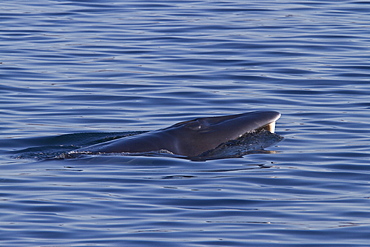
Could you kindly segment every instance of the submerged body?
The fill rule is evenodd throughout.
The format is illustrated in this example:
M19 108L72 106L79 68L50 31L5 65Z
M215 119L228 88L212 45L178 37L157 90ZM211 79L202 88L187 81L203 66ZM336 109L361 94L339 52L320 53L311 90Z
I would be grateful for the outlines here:
M189 157L196 157L207 151L214 149L221 144L238 138L246 134L263 128L273 133L275 128L275 122L281 117L280 113L273 111L256 111L242 114L214 117L197 118L193 120L177 123L167 128L127 137L125 137L110 141L90 146L76 151L85 151L95 153L140 153L154 151L166 150L178 155Z

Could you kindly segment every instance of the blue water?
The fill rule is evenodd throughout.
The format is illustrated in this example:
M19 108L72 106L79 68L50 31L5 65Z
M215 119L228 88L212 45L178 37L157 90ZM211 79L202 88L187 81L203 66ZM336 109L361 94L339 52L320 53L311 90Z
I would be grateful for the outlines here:
M369 246L370 238L370 95L370 3L366 1L315 1L234 0L226 1L128 1L38 0L34 1L12 0L0 4L0 207L0 240L2 246ZM153 130L198 117L244 113L253 110L275 110L283 113L275 131L285 139L261 152L242 157L196 162L172 157L122 156L85 156L74 159L51 159L49 153L76 147L87 139L121 133Z

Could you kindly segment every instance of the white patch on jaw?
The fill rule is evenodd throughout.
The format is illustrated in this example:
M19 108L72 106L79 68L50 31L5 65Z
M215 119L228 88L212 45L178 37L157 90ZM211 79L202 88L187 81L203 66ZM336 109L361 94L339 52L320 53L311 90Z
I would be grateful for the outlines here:
M273 122L271 123L267 125L266 125L265 129L270 132L273 133L275 132L275 126L276 122Z

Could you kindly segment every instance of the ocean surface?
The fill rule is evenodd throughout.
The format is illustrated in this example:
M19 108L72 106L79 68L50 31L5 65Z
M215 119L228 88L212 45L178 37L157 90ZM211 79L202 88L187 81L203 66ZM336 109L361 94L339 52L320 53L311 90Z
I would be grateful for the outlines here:
M370 246L370 2L350 0L310 0L304 1L264 0L184 1L76 0L5 0L0 6L0 242L2 246L282 246ZM238 158L228 158L198 162L169 156L88 155L67 159L54 158L55 154L81 147L88 141L120 135L164 128L177 122L202 117L243 113L256 110L275 110L282 114L275 131L285 139L261 151Z

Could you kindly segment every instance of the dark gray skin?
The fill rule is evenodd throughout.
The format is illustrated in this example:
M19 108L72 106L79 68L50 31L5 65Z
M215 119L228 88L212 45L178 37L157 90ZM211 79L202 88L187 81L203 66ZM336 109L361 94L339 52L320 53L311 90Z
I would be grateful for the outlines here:
M90 146L76 151L86 151L94 153L120 153L124 152L131 153L138 153L163 150L167 150L175 154L190 157L195 157L207 151L215 148L225 142L236 139L245 134L275 122L280 117L280 113L273 111L256 111L242 114L214 117L197 118L193 120L177 123L167 128L127 137L123 137L118 139Z

